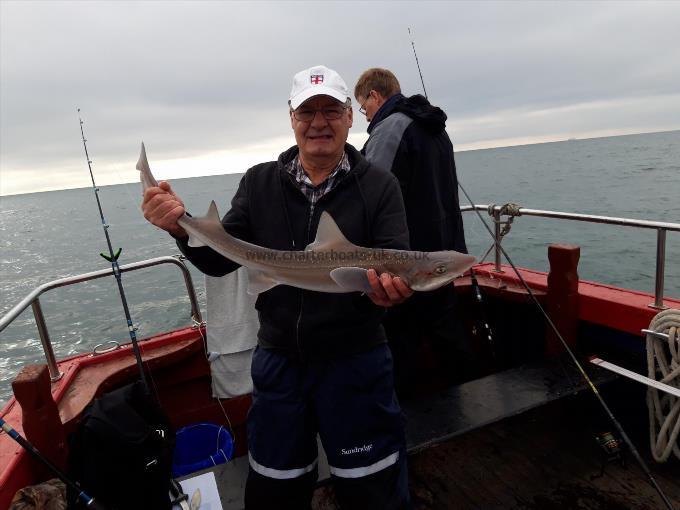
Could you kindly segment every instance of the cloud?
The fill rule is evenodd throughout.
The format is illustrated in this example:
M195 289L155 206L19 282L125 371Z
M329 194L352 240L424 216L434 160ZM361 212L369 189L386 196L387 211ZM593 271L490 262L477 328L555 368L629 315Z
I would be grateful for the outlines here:
M492 114L470 116L454 119L449 124L448 128L455 147L460 150L565 140L571 138L588 138L602 136L612 136L645 132L666 131L678 128L677 115L680 110L680 93L664 95L591 101L556 106L529 108L516 108L496 111ZM521 136L506 136L512 132L521 133Z
M293 73L321 62L341 72L350 87L365 67L388 67L396 73L406 94L422 91L407 28L411 27L429 98L445 110L458 148L477 147L514 140L539 141L553 137L581 137L588 133L648 131L680 128L677 85L680 81L680 47L677 43L680 3L622 2L511 2L75 2L0 2L0 194L87 185L76 107L81 107L90 148L103 182L135 175L128 165L135 162L140 140L145 140L158 163L187 164L186 174L228 171L247 164L252 158L280 152L291 140L286 103ZM352 139L363 140L366 122L357 114Z

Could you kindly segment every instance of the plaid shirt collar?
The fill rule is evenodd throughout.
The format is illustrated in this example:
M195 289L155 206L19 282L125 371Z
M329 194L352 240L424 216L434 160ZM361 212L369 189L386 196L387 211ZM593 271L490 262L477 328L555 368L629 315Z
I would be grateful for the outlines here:
M315 187L301 164L298 154L291 162L286 165L286 170L293 178L298 187L311 203L313 205L324 195L333 189L339 181L348 174L351 168L347 152L345 151L337 166L328 176L325 180Z

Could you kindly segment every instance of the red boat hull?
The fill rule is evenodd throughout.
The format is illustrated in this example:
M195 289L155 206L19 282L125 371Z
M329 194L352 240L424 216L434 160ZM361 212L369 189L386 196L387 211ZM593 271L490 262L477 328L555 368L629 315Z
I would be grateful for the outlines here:
M209 366L205 355L204 332L190 327L157 335L141 342L144 361L151 375L151 383L175 428L201 421L225 422L224 415L217 401L211 395ZM63 360L58 365L64 376L48 388L58 410L58 418L53 420L63 430L23 427L33 420L45 420L43 409L22 409L15 398L2 410L1 416L22 434L30 428L29 440L37 446L44 445L48 451L55 438L66 437L75 427L84 408L96 397L135 378L136 366L129 344L117 350L99 355L83 354ZM653 295L595 283L577 280L574 304L574 322L594 324L615 331L639 337L640 349L644 348L644 338L639 331L647 326L658 311L648 305L653 302ZM16 490L52 476L5 434L1 434L0 442L0 508L7 508ZM504 272L495 272L493 264L480 264L474 270L484 295L510 302L528 302L527 292L510 268L504 267ZM246 453L245 421L250 403L250 395L222 401L236 436L236 456ZM521 269L521 275L545 306L550 310L552 298L548 288L549 278L545 272ZM471 280L469 276L457 280L455 286L462 295L471 294ZM680 309L680 299L665 299L665 305ZM57 463L63 467L64 451ZM555 347L547 342L546 353Z

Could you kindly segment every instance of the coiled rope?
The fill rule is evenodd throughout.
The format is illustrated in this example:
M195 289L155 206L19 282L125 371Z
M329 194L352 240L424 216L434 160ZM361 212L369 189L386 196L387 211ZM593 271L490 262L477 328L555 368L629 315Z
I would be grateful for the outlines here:
M648 333L646 339L648 371L648 377L680 389L680 310L674 309L667 309L657 314L650 324L649 330L667 335L667 340ZM650 387L647 394L647 402L649 413L651 450L654 458L657 462L666 462L672 453L680 460L680 448L678 444L678 437L680 433L680 398Z

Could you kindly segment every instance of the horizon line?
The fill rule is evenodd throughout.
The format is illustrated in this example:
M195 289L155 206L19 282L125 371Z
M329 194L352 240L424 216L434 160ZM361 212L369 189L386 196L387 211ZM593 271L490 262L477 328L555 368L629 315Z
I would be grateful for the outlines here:
M509 144L507 145L495 145L454 150L456 154L467 152L530 146L554 143L559 143L581 141L610 138L651 134L671 133L676 131L680 131L680 129L669 129L671 130L651 131L645 131L612 135L595 136L560 138L559 139L534 142ZM4 197L70 190L85 189L91 188L91 186L75 186L77 187L56 188L37 191L29 191L4 194L0 194L0 197ZM226 171L186 177L174 178L173 180L179 180L224 175L233 175L246 172L244 171L232 172ZM138 181L134 180L132 181L96 186L102 188L110 186L116 186L134 183ZM486 142L482 141L471 144L462 144L463 146L467 145L482 144Z

